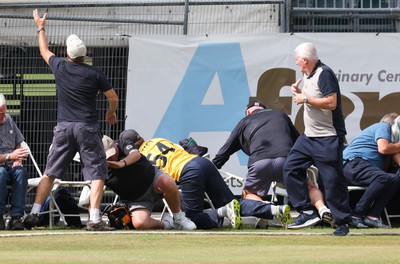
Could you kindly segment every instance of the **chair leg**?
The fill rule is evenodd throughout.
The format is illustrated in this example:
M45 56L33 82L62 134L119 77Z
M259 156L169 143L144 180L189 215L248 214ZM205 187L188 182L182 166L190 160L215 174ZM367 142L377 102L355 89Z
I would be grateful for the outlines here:
M49 211L49 228L52 229L52 226L55 225L54 220L54 213L56 212L60 217L63 222L66 223L65 217L58 205L54 197L53 192L52 190L50 193ZM55 206L55 210L54 208Z
M161 214L160 218L161 220L166 212L167 210L171 216L172 217L173 217L173 213L170 208L166 200L165 199L164 197L162 200L164 204L164 207Z
M206 192L204 193L205 197L206 198L204 198L207 203L209 204L212 209L216 209L215 208L211 200Z
M270 187L272 191L271 196L271 200L269 201L273 204L277 202L278 200L276 190L277 186L277 182L276 181L272 181L274 182L271 182L271 187Z
M384 213L388 224L391 228L392 227L389 215L387 211L386 206L384 209Z

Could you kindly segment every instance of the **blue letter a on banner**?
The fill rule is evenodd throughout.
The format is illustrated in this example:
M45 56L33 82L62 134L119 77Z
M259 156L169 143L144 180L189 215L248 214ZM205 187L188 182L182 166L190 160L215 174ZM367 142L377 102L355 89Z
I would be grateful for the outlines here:
M246 73L239 43L214 43L199 45L178 88L157 129L154 137L163 137L175 142L187 137L192 132L231 131L240 118L244 117L244 108L248 101L250 94ZM202 104L213 79L216 74L218 75L224 104Z

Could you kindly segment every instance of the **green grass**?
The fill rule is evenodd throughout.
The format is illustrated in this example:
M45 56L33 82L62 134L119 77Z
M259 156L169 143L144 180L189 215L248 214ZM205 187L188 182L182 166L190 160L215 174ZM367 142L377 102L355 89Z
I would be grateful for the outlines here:
M6 231L0 232L0 263L231 263L381 263L398 263L400 254L400 229L382 230L375 229L365 230L351 230L352 235L345 237L331 237L332 228L317 228L294 231L287 231L275 228L264 230L256 230L248 228L234 232L228 229L188 232L168 232L118 231L110 233L96 233L77 230L43 230L14 232Z

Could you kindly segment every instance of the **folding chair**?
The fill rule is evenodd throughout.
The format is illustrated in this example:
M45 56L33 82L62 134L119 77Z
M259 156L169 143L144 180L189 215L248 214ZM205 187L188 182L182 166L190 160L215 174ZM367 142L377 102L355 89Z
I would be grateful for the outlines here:
M54 225L54 217L59 216L61 221L67 224L66 217L81 217L81 214L67 214L62 212L56 200L54 195L56 190L62 187L71 188L77 188L75 187L82 188L79 198L76 198L78 208L88 210L89 201L90 193L91 181L65 181L56 179L53 184L53 188L49 195L50 195L49 210L49 229Z
M62 212L54 196L54 192L59 188L63 187L68 188L82 188L79 198L76 196L77 204L78 208L83 209L89 211L90 195L91 185L91 181L68 181L56 179L53 184L53 188L50 194L50 199L49 208L50 214L49 229L54 225L54 217L59 216L61 221L67 224L66 217L81 217L81 214L67 214ZM78 152L73 159L73 160L80 163L80 157Z
M34 166L39 177L31 178L28 179L28 188L27 192L28 192L34 188L36 188L38 185L41 179L42 175L42 173L34 157L28 144L25 141L21 143L21 147L28 149L29 157L31 161Z
M41 179L43 175L34 157L28 144L25 141L21 143L21 147L28 149L29 157L37 172L39 177L29 178L28 181L28 188L27 192L31 191L32 189L37 188ZM51 217L56 210L57 209L51 208L47 211L41 212L41 214L49 214L50 216L50 220L52 220L52 217ZM53 223L52 224L53 221L50 222L50 227L51 227ZM54 191L54 187L53 185L53 189Z
M49 226L50 230L55 224L54 221L54 217L59 216L61 221L67 224L66 217L74 217L72 216L80 217L80 214L63 214L54 196L55 191L59 188L64 187L75 187L82 188L79 199L77 197L77 204L79 208L88 209L87 205L89 204L91 181L67 181L55 179L51 190L49 195L50 199L49 206L49 210L39 213L42 214L49 214ZM27 144L24 147L29 149L29 154L32 161L40 177L28 179L28 189L30 190L37 187L40 181L42 174ZM79 160L77 154L74 158L74 160L79 162Z

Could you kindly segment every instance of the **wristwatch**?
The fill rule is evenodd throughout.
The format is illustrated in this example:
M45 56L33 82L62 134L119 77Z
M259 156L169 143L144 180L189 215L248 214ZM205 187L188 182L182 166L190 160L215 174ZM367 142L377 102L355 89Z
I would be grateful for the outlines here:
M303 98L303 102L305 105L308 101L307 96L304 96Z
M6 154L5 158L6 156L6 161L9 161L10 159L10 154Z

